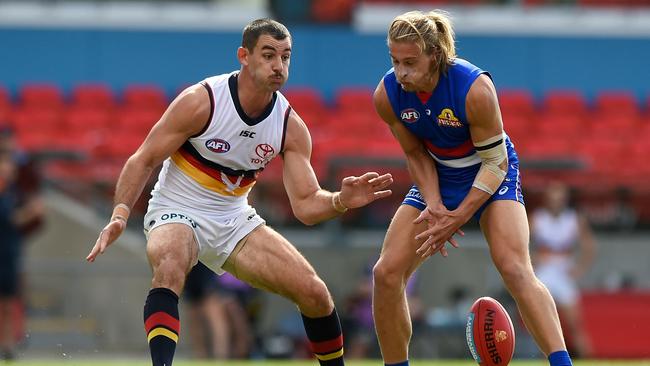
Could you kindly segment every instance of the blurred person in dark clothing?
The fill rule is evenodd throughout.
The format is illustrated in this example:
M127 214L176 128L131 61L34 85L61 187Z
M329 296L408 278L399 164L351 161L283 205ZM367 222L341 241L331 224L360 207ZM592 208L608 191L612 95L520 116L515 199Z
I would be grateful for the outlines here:
M14 334L14 321L12 321L12 307L18 294L19 272L20 234L15 222L16 206L16 196L14 190L14 184L16 173L16 166L10 151L0 151L0 279L0 345L3 359L9 360L14 358L14 351L16 344Z
M189 305L189 333L192 340L192 350L195 357L201 359L226 359L230 350L228 320L225 303L218 294L219 288L218 275L208 268L203 263L198 262L189 273L186 280L183 294Z
M0 345L3 359L13 359L16 345L23 339L24 309L22 298L23 279L20 272L21 264L22 243L27 236L35 232L41 225L44 212L44 207L38 193L40 181L28 155L19 151L16 146L13 133L10 128L3 125L0 129L0 259Z

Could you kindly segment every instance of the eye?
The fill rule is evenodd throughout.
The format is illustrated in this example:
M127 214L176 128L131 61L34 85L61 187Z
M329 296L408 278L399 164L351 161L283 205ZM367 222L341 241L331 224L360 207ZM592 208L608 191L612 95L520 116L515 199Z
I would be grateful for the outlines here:
M273 56L272 54L263 54L263 58L267 60L271 60Z
M290 59L290 55L283 55L282 58L283 61L288 61Z

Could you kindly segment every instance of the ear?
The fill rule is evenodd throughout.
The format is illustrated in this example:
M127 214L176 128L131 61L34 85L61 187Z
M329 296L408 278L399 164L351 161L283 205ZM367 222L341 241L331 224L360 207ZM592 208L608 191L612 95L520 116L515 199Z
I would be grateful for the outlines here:
M237 57L241 65L248 66L248 59L249 51L247 48L243 47L239 47L237 51Z

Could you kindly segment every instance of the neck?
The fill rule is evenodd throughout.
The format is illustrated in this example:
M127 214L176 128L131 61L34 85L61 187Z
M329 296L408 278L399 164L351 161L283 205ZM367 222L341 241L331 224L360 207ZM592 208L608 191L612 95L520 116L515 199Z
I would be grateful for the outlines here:
M271 91L261 89L257 86L249 75L243 70L241 70L238 76L237 85L239 102L245 113L250 117L254 118L261 115L273 98L273 92Z

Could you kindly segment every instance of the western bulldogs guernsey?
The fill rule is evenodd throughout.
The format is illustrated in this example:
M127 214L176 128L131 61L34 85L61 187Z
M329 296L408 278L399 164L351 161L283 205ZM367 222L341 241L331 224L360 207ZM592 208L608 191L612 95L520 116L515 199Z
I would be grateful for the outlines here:
M240 104L237 89L238 71L208 78L201 83L209 92L212 108L209 121L203 132L189 139L164 162L157 182L153 190L150 206L162 206L182 207L205 212L222 212L232 214L246 207L248 193L255 183L258 175L264 168L283 148L287 120L291 107L283 95L278 92L274 93L272 101L269 106L258 118L252 119L245 114Z
M422 96L417 93L404 91L397 80L393 69L389 70L383 78L384 86L393 111L406 128L421 140L436 163L440 189L445 206L451 210L455 209L468 193L480 167L481 160L474 148L470 135L465 109L466 97L473 82L482 74L489 74L465 60L457 58L449 67L446 74L441 73L437 84L431 95ZM497 199L517 200L523 203L518 168L518 159L512 143L504 132L508 155L509 169L504 182L488 202ZM416 186L408 193L404 202L422 210L426 205ZM476 213L478 219L485 205Z

